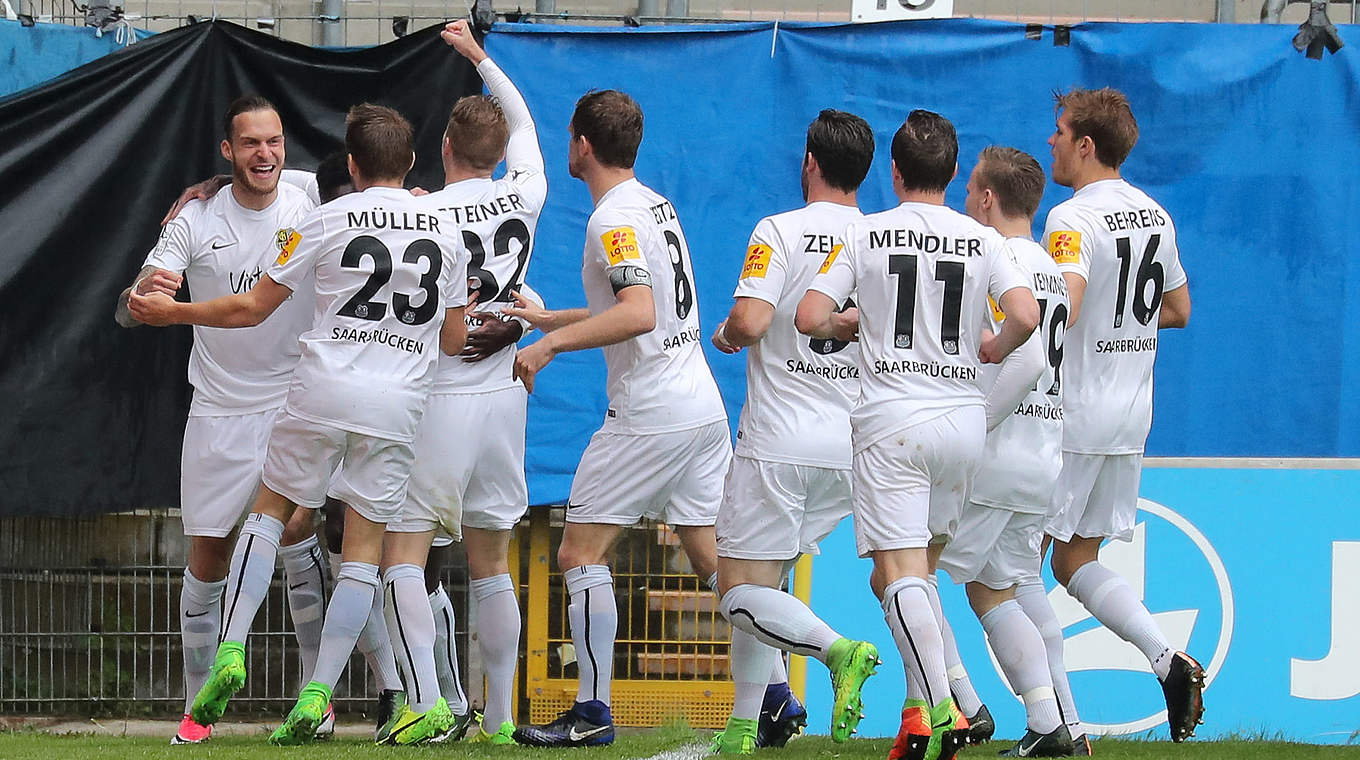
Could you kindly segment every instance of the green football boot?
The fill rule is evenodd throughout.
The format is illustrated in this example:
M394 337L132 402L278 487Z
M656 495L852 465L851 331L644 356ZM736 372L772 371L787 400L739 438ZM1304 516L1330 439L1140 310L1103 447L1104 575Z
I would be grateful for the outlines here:
M307 684L302 690L296 703L280 727L270 735L269 740L271 744L287 746L311 743L316 737L316 729L322 722L328 710L332 696L332 690L323 684L314 681Z
M876 648L872 643L841 638L830 647L827 662L830 671L834 700L831 717L831 739L836 742L845 742L856 732L857 724L863 718L861 692L863 684L875 671L880 662Z
M246 673L244 662L244 643L225 641L219 645L214 663L208 678L197 694L191 707L190 714L194 722L200 725L209 726L219 721L225 711L230 698L245 685Z
M404 705L393 721L383 743L397 745L412 745L425 743L447 734L453 726L455 719L445 700L442 696L432 707L423 713L415 713L408 704Z
M724 729L714 735L709 750L709 755L754 755L758 725L758 720L729 717Z

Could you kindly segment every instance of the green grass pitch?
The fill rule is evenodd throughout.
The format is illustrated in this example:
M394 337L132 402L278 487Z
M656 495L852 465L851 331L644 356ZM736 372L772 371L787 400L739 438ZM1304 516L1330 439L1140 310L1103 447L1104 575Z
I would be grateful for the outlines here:
M338 739L298 748L278 748L267 745L264 737L220 737L200 747L171 747L166 737L53 736L35 731L0 732L0 760L182 760L186 758L221 760L346 760L410 758L464 760L483 758L495 760L700 760L711 732L673 726L660 729L622 733L612 747L558 750L459 744L410 748L377 747L355 739ZM1181 745L1162 742L1103 740L1094 743L1094 756L1111 760L1191 759L1196 760L1292 760L1296 758L1360 758L1360 747L1319 746L1270 741L1194 741ZM755 756L775 760L884 760L891 745L890 739L857 740L835 745L828 737L810 736L795 740L783 749L758 750ZM1009 743L993 742L966 750L960 758L992 758Z

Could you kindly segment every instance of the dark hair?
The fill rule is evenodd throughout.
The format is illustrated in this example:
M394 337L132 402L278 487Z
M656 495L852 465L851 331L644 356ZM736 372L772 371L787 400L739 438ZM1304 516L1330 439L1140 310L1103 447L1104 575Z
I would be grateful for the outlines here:
M934 112L918 109L912 111L893 137L891 155L901 177L905 189L910 191L943 192L952 180L957 166L958 143L955 128L949 120Z
M592 147L596 159L602 164L616 168L631 169L634 165L643 130L643 114L637 103L625 93L614 90L590 91L578 100L570 124L573 137L585 137Z
M507 122L499 105L489 97L478 95L461 97L452 108L444 136L449 142L451 154L459 163L476 170L487 171L494 170L505 150L509 132Z
M316 179L321 203L327 203L344 194L341 190L348 185L352 187L352 179L348 172L347 155L343 149L331 153L318 164L316 171Z
M364 178L368 181L405 179L414 158L413 127L402 115L392 108L366 103L352 106L347 116L345 143L347 152Z
M277 111L274 105L268 100L258 94L248 94L237 98L229 105L223 120L223 133L228 142L234 138L233 125L235 117L241 114L261 110Z
M991 189L996 196L1000 210L1004 216L1032 218L1038 209L1044 190L1046 179L1043 169L1033 156L1011 147L988 146L980 153L976 178L980 189Z
M804 152L811 154L820 168L822 175L830 186L844 192L855 192L868 174L874 152L874 138L872 130L866 121L852 113L831 109L823 109L808 128Z
M1138 140L1139 130L1127 97L1116 89L1106 87L1097 90L1076 88L1066 93L1055 92L1055 112L1066 112L1075 140L1090 136L1094 144L1097 159L1105 166L1116 169L1121 166Z

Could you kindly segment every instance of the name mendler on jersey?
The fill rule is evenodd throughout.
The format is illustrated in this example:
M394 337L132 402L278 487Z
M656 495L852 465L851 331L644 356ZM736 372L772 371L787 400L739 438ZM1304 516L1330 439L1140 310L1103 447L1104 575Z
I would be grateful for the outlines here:
M1155 336L1132 339L1100 340L1096 341L1096 353L1131 353L1156 350L1157 340Z
M789 358L786 362L786 371L793 374L803 374L816 376L831 380L859 379L859 372L856 367L841 364L825 366L812 364Z
M360 343L376 343L414 354L423 354L425 350L424 343L381 328L373 331L336 326L332 328L332 340Z
M923 362L911 360L892 361L878 360L874 362L874 374L897 373L912 373L925 375L931 377L967 381L975 381L977 373L975 368L957 365L944 365L934 362Z

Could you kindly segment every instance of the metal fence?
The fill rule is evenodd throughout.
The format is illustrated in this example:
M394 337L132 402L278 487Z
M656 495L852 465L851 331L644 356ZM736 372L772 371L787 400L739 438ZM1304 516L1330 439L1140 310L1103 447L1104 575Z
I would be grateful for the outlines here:
M98 715L176 714L184 698L178 607L186 549L177 515L167 510L84 518L0 518L0 713L72 713ZM259 713L276 717L291 705L299 689L300 667L280 572L258 614L248 644L248 683L232 705L236 715ZM334 702L338 711L361 712L372 708L377 693L362 657L355 654L336 690ZM465 565L444 568L444 583L459 612L459 652L467 652Z
M106 3L121 8L129 26L159 32L204 19L228 20L287 39L308 44L372 45L390 41L406 32L468 14L473 0L328 0L285 0L6 0L17 12L55 23L85 25L89 4ZM626 23L723 22L757 20L788 20L841 22L850 20L850 0L532 0L495 0L494 9L500 18L545 23L616 25ZM1258 22L1266 0L954 0L955 16L1009 20L1030 23L1075 23L1090 21ZM1332 0L1333 21L1355 23L1360 20L1360 0ZM1307 19L1308 4L1292 0L1279 20L1294 25Z

